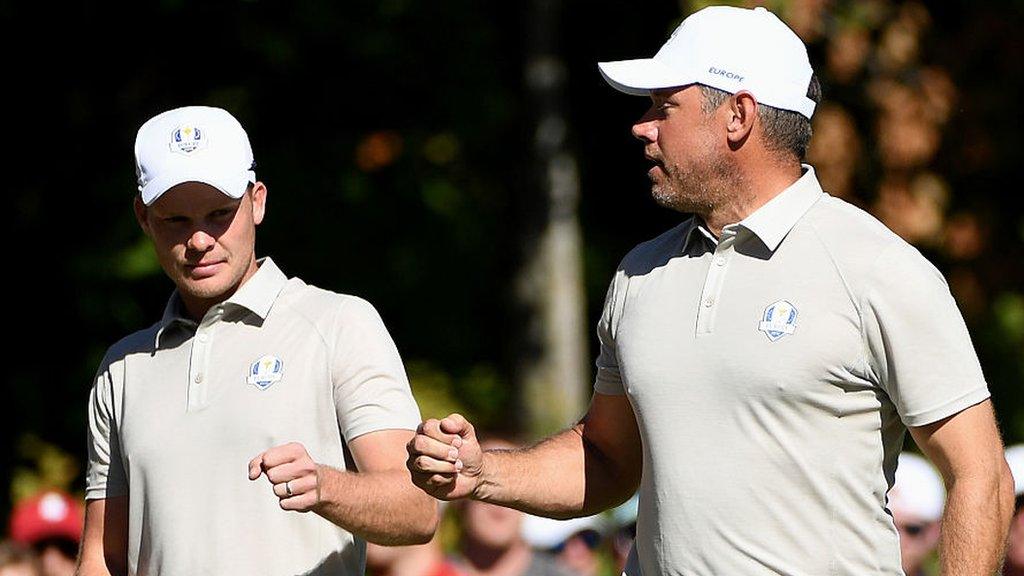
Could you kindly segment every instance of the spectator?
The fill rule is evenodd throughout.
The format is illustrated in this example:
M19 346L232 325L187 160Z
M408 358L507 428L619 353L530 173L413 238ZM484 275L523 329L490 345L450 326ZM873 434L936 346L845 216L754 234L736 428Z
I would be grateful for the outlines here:
M458 553L452 560L459 571L470 576L571 576L558 566L553 556L532 549L522 536L521 527L524 514L520 511L473 500L468 500L454 504L460 516L462 529ZM491 439L480 443L487 448L502 449L512 449L517 447L509 441Z
M526 515L522 527L523 538L535 549L544 550L554 555L558 564L576 576L596 576L601 572L602 564L600 547L604 540L602 533L605 527L598 515L566 520L558 520Z
M625 569L626 563L633 545L636 535L637 516L639 504L639 496L635 494L626 502L612 510L612 518L616 527L610 538L615 570L615 574L622 573Z
M12 512L10 527L10 536L16 542L33 548L39 555L43 576L72 576L75 572L75 560L82 532L84 511L80 502L63 493L51 490L43 492L18 504Z
M30 549L12 541L0 542L0 576L42 576L38 557Z
M1011 523L1006 556L1002 576L1024 576L1024 514L1022 510L1024 506L1024 444L1019 444L1006 448L1005 455L1014 478L1015 503L1013 519Z
M438 530L431 541L424 545L401 546L384 546L372 543L367 543L366 570L367 576L461 576L451 563L446 560L439 540L440 536L440 530Z
M945 501L945 491L941 477L928 462L915 454L904 452L899 455L894 485L889 494L888 506L892 514L899 537L902 566L907 576L925 576L924 564L938 545L940 534L940 523Z

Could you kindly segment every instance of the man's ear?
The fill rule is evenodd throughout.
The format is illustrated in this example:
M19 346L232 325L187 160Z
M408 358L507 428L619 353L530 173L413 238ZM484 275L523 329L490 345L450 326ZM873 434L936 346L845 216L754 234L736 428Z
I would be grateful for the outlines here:
M739 91L728 102L728 110L729 116L727 126L727 137L731 147L738 147L747 139L752 131L757 114L758 103L752 94L746 91Z
M258 181L253 184L251 191L252 207L253 218L254 224L258 225L262 222L265 215L267 191L267 187L261 182Z
M151 231L149 226L147 217L148 215L148 208L142 200L140 195L135 195L133 206L136 219L140 227L147 236L151 237Z

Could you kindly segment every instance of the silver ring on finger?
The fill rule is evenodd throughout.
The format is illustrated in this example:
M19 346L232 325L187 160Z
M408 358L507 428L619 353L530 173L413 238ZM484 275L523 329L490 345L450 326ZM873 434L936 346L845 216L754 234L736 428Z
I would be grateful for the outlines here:
M286 481L285 484L285 491L287 496L289 497L293 496L293 492L291 488L290 487L290 481Z

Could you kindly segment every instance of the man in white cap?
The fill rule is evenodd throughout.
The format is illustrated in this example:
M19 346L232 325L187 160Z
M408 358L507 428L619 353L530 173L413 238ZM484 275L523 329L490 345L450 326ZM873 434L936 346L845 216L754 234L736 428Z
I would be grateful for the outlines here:
M711 6L688 17L653 58L600 64L602 75L617 90L651 98L651 108L632 128L651 164L652 194L661 205L688 214L677 227L629 252L615 274L598 327L600 343L595 389L587 415L575 426L523 451L480 451L473 427L460 415L425 422L409 447L414 483L440 498L474 498L550 517L586 516L624 501L640 486L636 543L626 574L744 575L791 574L826 575L902 574L897 533L884 503L907 428L945 477L950 488L944 520L943 573L990 575L998 564L1012 505L1011 485L985 382L961 315L941 275L917 251L864 212L822 192L811 167L801 164L819 91L802 41L768 10Z
M164 112L139 128L135 150L139 190L133 204L139 225L152 242L161 265L176 287L159 322L124 338L109 349L97 373L89 400L89 455L86 516L79 572L84 575L111 574L209 575L232 574L363 574L366 540L389 545L428 542L437 522L436 503L409 483L404 448L420 418L397 350L375 309L363 299L322 290L285 275L270 258L255 259L255 230L266 214L267 187L256 178L249 138L234 116L219 108L188 107Z
M888 506L899 534L902 566L907 576L924 576L925 563L938 544L941 532L940 523L945 501L945 490L940 476L925 459L910 452L904 452L899 455L894 484L888 495Z

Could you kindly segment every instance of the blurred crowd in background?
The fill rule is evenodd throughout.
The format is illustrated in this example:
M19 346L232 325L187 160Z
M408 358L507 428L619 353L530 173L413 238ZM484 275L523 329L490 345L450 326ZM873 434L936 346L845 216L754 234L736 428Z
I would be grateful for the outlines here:
M578 337L572 345L580 371L575 417L588 397L593 326L616 262L630 247L676 224L678 215L657 208L648 196L644 157L628 130L647 104L617 95L600 80L595 62L652 53L684 16L710 3L702 0L625 1L539 0L509 5L456 0L439 4L392 0L204 3L177 0L126 6L74 4L57 11L43 3L1 8L14 24L2 40L5 53L32 55L8 61L12 103L1 145L8 166L9 246L44 240L59 251L19 260L12 274L21 299L8 309L9 326L31 326L28 336L12 339L0 428L0 518L9 520L8 540L0 546L0 574L67 574L81 521L86 395L104 349L118 338L156 320L171 289L131 216L131 142L139 123L157 111L192 103L229 108L249 128L272 204L259 249L312 283L366 297L380 309L402 352L424 418L459 410L486 426L535 438L569 422L535 415L552 374L531 375L529 367L550 364L543 303L531 298L551 265L530 265L548 213L573 220L582 236L567 269L577 274ZM1024 442L1024 198L1017 193L1024 157L1019 141L1024 87L1024 6L1020 1L779 0L762 2L784 19L805 41L824 89L808 157L826 191L867 209L919 249L943 271L971 329L1007 443ZM553 524L475 503L448 506L436 541L422 547L368 551L373 574L612 574L628 548L634 507L578 523ZM942 496L931 467L906 456L891 497L908 575L932 574ZM546 170L533 143L538 136L556 139L558 158L572 158L575 197L549 196L535 175ZM1013 525L1006 575L1024 574L1024 522L1018 513ZM123 30L123 21L146 22L146 35ZM544 78L558 93L530 87Z
M442 522L432 541L424 545L388 547L368 543L366 553L367 576L615 576L622 573L636 534L637 497L600 515L568 520L557 520L531 516L515 510L471 500L442 504ZM84 515L83 502L60 491L46 490L20 503L14 510L5 540L0 541L0 576L73 576ZM938 548L946 492L941 477L928 461L912 452L901 453L894 484L888 495L888 507L899 535L903 569L907 576L938 576ZM1015 478L1016 503L1002 576L1024 576L1024 444L1008 447L1005 454ZM483 441L484 448L516 448L499 435Z

